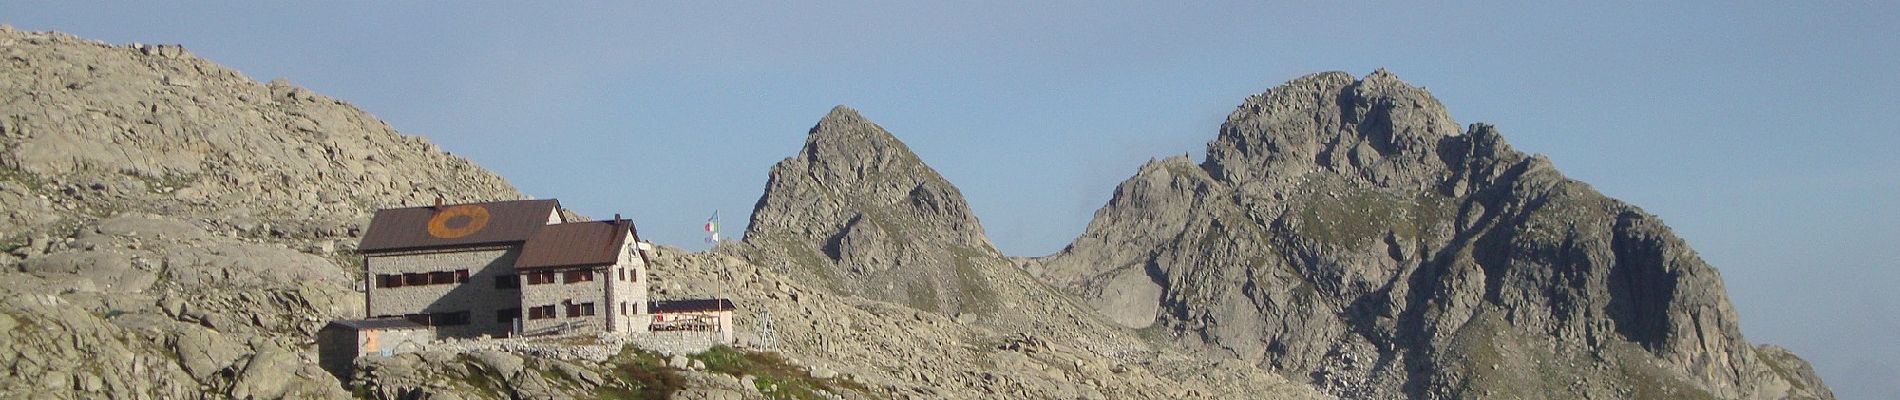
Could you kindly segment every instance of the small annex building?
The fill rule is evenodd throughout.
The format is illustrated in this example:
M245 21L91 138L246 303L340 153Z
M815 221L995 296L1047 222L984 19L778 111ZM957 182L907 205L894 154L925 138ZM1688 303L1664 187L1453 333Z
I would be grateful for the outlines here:
M656 332L675 332L679 331L717 333L721 343L733 343L733 321L735 308L730 299L715 299L667 300L651 302L649 309L653 316L649 330Z
M321 368L347 382L352 361L358 357L374 354L386 356L397 354L422 351L426 344L436 339L436 334L432 328L403 318L377 318L373 319L332 321L319 330L316 341Z

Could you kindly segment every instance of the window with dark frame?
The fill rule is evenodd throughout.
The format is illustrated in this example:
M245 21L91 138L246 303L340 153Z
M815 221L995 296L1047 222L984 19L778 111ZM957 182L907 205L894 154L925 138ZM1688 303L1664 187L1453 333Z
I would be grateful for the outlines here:
M583 316L592 316L596 315L596 310L595 303L592 302L580 303L580 314Z
M496 311L496 323L509 323L521 317L521 308L505 308Z
M408 286L420 286L442 284L456 284L465 283L470 280L470 272L464 268L460 270L412 273L380 274L375 275L375 285L379 288L396 288ZM508 288L501 282L501 278L497 278L497 288ZM519 287L519 282L515 281L512 287Z
M550 284L555 282L555 273L551 271L540 271L538 272L532 272L527 274L528 278L528 284L532 285L541 284Z
M581 316L580 313L581 310L579 304L572 303L571 301L562 301L565 306L566 316L571 318Z
M554 318L557 316L555 306L551 305L539 306L530 308L530 319L536 320Z
M566 271L563 275L564 283L572 283L594 281L592 271L582 270L577 270L575 271Z
M509 274L495 277L495 288L500 289L519 289L521 283L519 275Z
M470 313L467 311L457 311L453 312L439 313L433 314L431 319L435 326L459 326L468 324Z

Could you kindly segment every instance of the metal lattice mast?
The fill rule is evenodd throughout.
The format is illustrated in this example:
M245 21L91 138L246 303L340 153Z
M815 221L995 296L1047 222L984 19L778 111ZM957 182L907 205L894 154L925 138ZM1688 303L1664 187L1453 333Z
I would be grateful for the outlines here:
M757 329L758 341L758 347L762 350L773 350L776 344L776 335L772 316L770 310L760 310Z

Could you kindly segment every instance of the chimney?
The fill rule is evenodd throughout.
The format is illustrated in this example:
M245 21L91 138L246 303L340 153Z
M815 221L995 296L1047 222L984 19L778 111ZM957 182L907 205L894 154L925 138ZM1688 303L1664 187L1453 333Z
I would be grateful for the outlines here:
M622 218L621 214L615 212L613 220L617 223L622 220Z

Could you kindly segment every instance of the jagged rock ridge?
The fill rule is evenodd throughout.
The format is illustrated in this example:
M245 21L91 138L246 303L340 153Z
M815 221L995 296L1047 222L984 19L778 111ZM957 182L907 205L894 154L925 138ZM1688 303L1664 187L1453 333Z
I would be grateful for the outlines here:
M1183 396L1221 398L1244 395L1308 398L1321 396L1248 364L1194 357L1154 345L1134 332L1095 316L1084 306L1026 274L993 248L960 192L886 131L850 109L840 105L810 130L803 150L774 167L743 242L682 263L688 271L751 271L754 276L783 276L799 284L765 283L742 272L727 272L749 281L735 285L766 289L737 291L743 308L751 304L782 318L803 318L780 326L796 326L795 353L831 355L815 363L870 379L889 369L925 377L926 397L1038 397L1179 398ZM673 280L656 271L656 278L704 288L722 278ZM1048 367L1077 374L1046 381L1032 371ZM826 304L836 300L805 301L809 298L849 300L848 309ZM887 315L898 309L897 315L858 324L866 314ZM1001 343L970 348L962 343ZM789 304L770 300L783 297L796 300ZM840 325L830 315L845 315ZM874 323L877 329L853 329Z
M1023 263L1026 268L1086 299L1119 324L1163 330L1177 345L1253 362L1311 382L1343 397L1543 397L1555 392L1594 397L1831 398L1831 393L1802 366L1760 356L1742 337L1719 275L1655 217L1563 176L1545 159L1513 150L1493 126L1479 124L1460 131L1438 100L1382 70L1360 79L1338 72L1309 75L1250 98L1230 115L1201 165L1179 157L1151 162L1119 187L1079 239L1057 254Z
M844 292L951 314L979 311L978 302L990 297L974 263L1001 259L959 191L891 134L847 107L835 107L809 131L807 140L799 154L775 165L743 239L752 262L801 268L802 272L816 274Z

